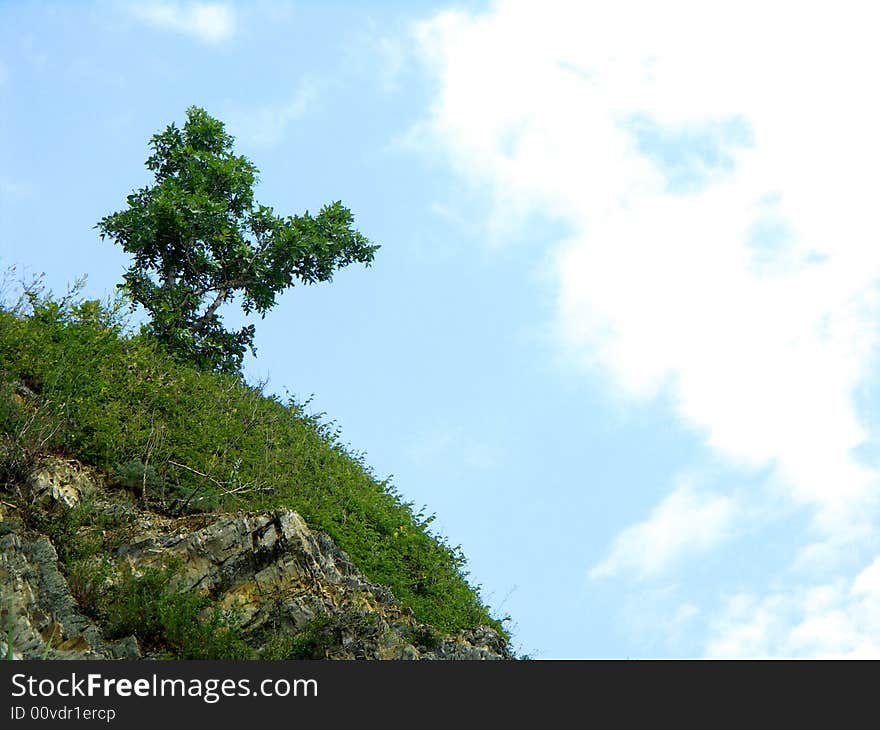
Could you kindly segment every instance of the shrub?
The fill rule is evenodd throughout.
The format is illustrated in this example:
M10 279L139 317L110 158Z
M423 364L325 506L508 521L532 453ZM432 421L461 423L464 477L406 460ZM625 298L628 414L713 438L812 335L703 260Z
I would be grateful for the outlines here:
M135 635L146 650L173 659L199 659L234 660L251 658L252 652L242 637L240 628L235 617L212 605L209 597L189 591L180 591L173 581L179 565L170 564L160 567L147 567L140 576L126 570L115 588L108 593L106 606L103 613L107 636L112 639Z
M153 494L164 490L164 484L153 465L146 465L138 458L117 466L114 475L116 481L120 486L133 492Z
M6 374L0 372L0 488L8 490L20 487L35 467L40 456L63 439L63 419L52 402L37 399L25 388L12 382Z

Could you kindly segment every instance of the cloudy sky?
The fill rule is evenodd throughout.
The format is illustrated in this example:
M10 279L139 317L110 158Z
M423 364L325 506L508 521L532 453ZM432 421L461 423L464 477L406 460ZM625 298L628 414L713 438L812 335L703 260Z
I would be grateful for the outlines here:
M242 152L262 170L256 198L287 215L340 199L352 209L361 232L382 246L371 269L343 270L329 286L290 290L257 330L258 357L246 363L249 378L269 377L269 389L307 397L341 427L344 439L409 499L437 513L436 528L469 557L472 580L499 617L508 616L517 649L537 658L648 657L880 656L880 431L877 354L880 313L880 219L876 214L880 115L875 86L880 53L870 3L560 2L0 2L0 263L43 273L54 290L87 273L87 295L105 297L119 279L126 257L93 230L99 217L123 208L126 194L147 182L147 140L195 104L224 121Z

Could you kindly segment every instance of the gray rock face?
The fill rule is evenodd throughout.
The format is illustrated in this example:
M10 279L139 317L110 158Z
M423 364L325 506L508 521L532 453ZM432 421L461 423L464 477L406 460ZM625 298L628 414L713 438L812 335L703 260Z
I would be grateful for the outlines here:
M400 608L388 588L368 582L357 570L348 555L337 547L326 534L313 532L294 510L278 510L269 512L223 514L159 522L117 551L117 556L127 559L134 570L176 558L183 566L179 589L200 591L211 595L223 608L234 610L246 632L254 637L273 629L293 634L322 617L335 620L339 635L336 645L328 648L329 658L394 659L508 659L503 640L490 628L440 640L435 651L419 651L412 638L425 630Z
M44 460L31 475L28 481L28 490L34 503L45 508L51 509L56 505L68 508L76 506L85 496L95 491L95 485L91 479L75 461L52 458Z
M460 632L457 637L443 639L435 651L423 655L423 659L448 660L480 660L513 659L511 653L502 637L490 627L480 627L473 630Z
M95 510L126 515L127 532L110 557L118 567L126 563L136 576L146 568L173 562L180 567L174 589L208 594L215 605L234 613L249 643L260 656L280 641L319 631L318 656L335 659L512 659L503 637L486 626L447 637L419 623L397 603L388 588L369 582L326 534L312 531L294 510L201 514L172 519L133 505L88 478L75 462L46 463L28 481L33 503L44 510L66 510L91 493ZM112 658L141 656L134 638L108 644L97 626L81 613L59 568L56 551L45 536L16 529L0 539L0 607L13 617L13 650L19 657L80 658Z
M0 538L0 603L4 614L3 637L0 646L5 657L10 633L14 658L83 659L137 658L140 654L134 637L110 644L104 640L98 627L81 613L58 566L58 559L54 548L47 538L39 535L27 536L11 533Z

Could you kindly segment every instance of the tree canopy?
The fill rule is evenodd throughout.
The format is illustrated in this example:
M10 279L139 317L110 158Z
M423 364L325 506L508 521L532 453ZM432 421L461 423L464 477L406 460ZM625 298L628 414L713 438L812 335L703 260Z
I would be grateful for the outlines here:
M334 271L351 263L371 264L377 248L353 227L352 212L337 201L322 207L317 215L276 216L272 208L256 203L252 194L259 170L245 157L233 154L233 137L226 133L224 124L194 105L187 110L187 121L181 130L173 124L150 139L151 154L145 162L156 182L127 196L127 209L103 217L96 226L103 238L110 238L134 257L119 286L152 316L145 328L171 351L205 369L238 373L247 348L254 352L254 324L232 331L225 330L218 310L238 296L245 315L255 312L262 316L275 305L278 294L298 282L308 284L332 280Z

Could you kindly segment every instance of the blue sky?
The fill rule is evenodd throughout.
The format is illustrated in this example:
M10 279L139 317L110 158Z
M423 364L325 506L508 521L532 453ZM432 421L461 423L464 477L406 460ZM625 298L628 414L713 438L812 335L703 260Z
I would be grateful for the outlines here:
M872 94L877 56L864 6L845 3L819 10L787 5L672 3L349 3L339 2L0 2L0 260L42 273L56 292L86 273L88 296L105 297L120 279L126 257L93 230L98 218L123 207L126 193L147 182L147 140L195 104L224 121L239 150L262 170L256 199L291 215L339 198L352 209L359 229L381 247L371 268L342 270L331 285L291 289L257 329L258 356L245 365L250 379L269 377L269 389L307 397L341 427L344 439L410 500L438 515L434 527L468 555L471 577L498 615L510 615L516 648L537 658L749 656L877 656L880 652L880 542L878 538L877 345L880 226L874 212L880 112Z

